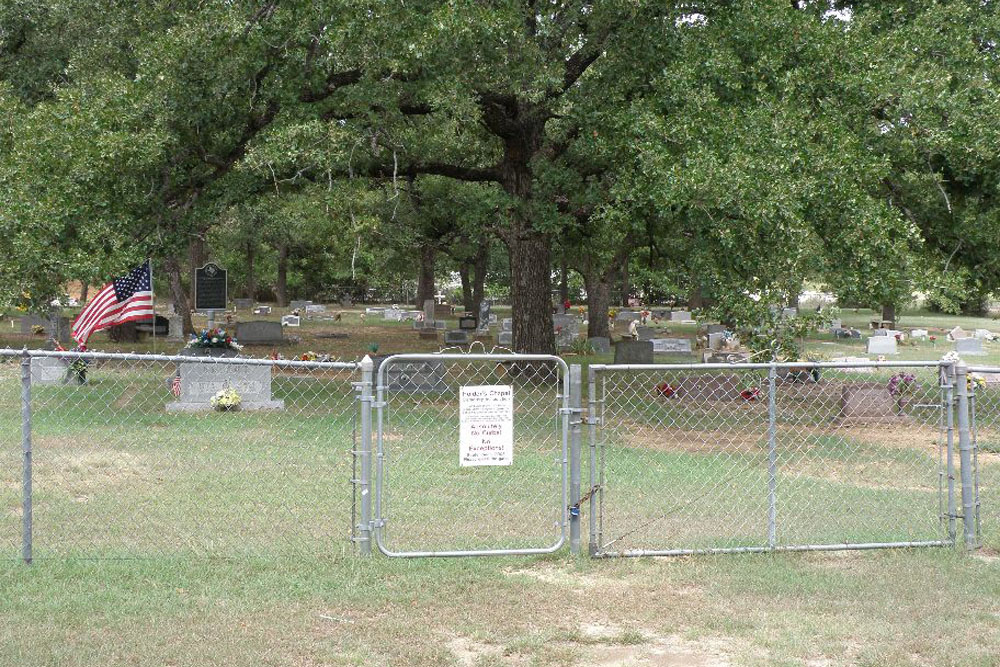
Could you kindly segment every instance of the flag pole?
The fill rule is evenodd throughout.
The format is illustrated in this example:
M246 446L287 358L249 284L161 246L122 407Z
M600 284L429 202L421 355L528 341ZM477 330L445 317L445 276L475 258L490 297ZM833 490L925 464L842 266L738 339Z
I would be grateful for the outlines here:
M153 282L152 261L148 256L147 261L149 267L150 285L150 291L152 307L152 327L153 349L153 354L156 354L156 330L157 326L155 302L155 291Z

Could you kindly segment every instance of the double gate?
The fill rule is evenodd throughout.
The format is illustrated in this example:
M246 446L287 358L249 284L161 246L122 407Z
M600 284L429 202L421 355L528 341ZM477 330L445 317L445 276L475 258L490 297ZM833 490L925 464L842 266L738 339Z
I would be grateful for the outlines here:
M977 543L978 482L965 367L934 362L888 362L865 364L790 364L590 365L585 399L579 369L552 355L450 355L399 355L384 360L373 373L371 449L360 456L372 483L371 519L358 525L363 552L373 543L389 556L440 556L544 553L580 545L581 524L589 524L589 553L595 557L955 545L960 529L967 546ZM497 426L487 444L506 451L503 461L468 461L468 448L484 445L469 407L489 393L502 397L490 419L510 421L508 432Z

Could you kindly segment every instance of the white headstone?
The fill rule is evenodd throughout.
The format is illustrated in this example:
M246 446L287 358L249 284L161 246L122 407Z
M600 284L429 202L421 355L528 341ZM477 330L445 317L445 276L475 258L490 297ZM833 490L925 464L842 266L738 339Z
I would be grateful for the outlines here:
M305 312L310 313L321 313L326 312L326 306L322 304L310 304L305 305Z
M969 334L959 326L957 326L948 333L952 340L958 340L964 338L968 338Z
M670 320L674 322L682 322L687 321L692 319L692 314L688 311L672 311L670 314Z
M986 354L983 348L982 338L963 338L955 340L955 350L959 355L976 356L982 356Z
M929 335L927 330L921 329L915 329L910 332L911 339L919 340L926 339Z
M291 315L282 316L281 323L282 326L299 327L301 320L299 316Z
M893 355L898 354L896 337L888 336L873 336L868 339L868 344L867 353L870 355Z
M974 335L975 338L985 340L992 340L995 336L988 330L979 328L975 330Z
M691 340L684 338L654 338L649 341L653 343L653 349L654 353L691 353L692 349Z

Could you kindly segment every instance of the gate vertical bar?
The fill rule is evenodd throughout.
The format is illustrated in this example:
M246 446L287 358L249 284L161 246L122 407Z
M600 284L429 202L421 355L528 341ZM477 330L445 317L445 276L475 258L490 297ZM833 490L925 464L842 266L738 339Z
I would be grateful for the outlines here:
M372 386L374 362L367 354L360 364L362 373L360 407L361 414L360 465L361 469L359 482L360 500L359 550L362 556L371 556L372 507L371 500L371 464L372 442Z
M768 417L769 421L768 428L768 543L769 549L775 549L777 542L776 529L777 507L776 495L777 473L777 453L776 430L777 413L776 408L776 365L772 362L768 371Z
M32 513L32 455L31 396L31 358L26 347L22 351L21 370L21 405L22 427L22 471L23 475L22 498L22 559L29 565L32 561L32 536L33 532Z
M963 533L965 548L971 550L976 548L975 533L973 479L971 455L972 448L971 444L967 379L968 369L964 362L960 362L956 368L956 376L955 380L958 399L958 417L960 469L963 513Z
M581 481L582 391L582 373L580 364L571 364L570 369L570 394L569 398L570 416L570 510L569 514L570 530L570 548L571 554L579 554L581 546L581 526L580 515Z
M597 473L597 425L598 419L596 385L596 372L588 368L588 403L589 447L589 480L590 484L589 513L589 526L590 530L588 551L591 556L595 556L598 550L597 531L597 494L595 490L598 486Z
M956 370L954 364L949 364L943 370L947 379L945 392L947 423L946 450L947 515L948 521L948 536L953 545L957 541L956 523L957 512L954 489L954 451L955 411L956 407L955 394L955 384Z

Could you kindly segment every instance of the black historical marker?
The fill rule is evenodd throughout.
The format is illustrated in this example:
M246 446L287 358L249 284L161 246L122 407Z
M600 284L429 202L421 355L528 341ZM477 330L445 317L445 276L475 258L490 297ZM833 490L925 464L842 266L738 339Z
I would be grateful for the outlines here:
M209 263L195 271L195 309L200 311L217 310L226 310L228 298L227 289L227 271L213 263Z

